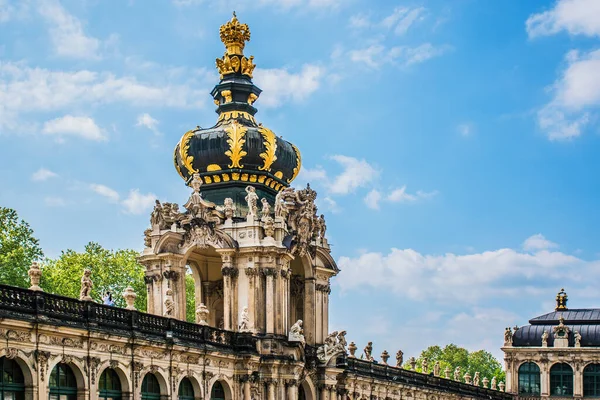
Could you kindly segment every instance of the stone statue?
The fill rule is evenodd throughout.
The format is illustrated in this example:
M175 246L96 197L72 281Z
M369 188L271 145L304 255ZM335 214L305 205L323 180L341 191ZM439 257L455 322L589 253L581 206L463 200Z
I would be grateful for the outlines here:
M434 376L439 377L440 375L440 371L441 367L440 366L440 362L438 361L436 361L434 365L433 370Z
M338 332L334 331L325 338L324 344L317 349L317 357L322 363L326 363L333 355L341 353L347 353L345 348L346 344L345 336L346 332L344 331Z
M289 195L290 191L293 192L294 188L286 188L277 193L275 199L275 203L274 207L275 217L280 217L285 220L288 215L288 210L285 204L285 197Z
M512 335L513 337L512 331L510 327L508 327L505 329L504 336L504 344L505 346L509 346L512 345Z
M126 303L126 309L129 310L136 310L134 303L137 296L133 288L129 286L129 287L126 288L122 294L123 297Z
M144 231L144 243L145 247L150 247L152 246L152 242L151 237L152 229L147 229L145 230Z
M460 368L458 365L454 371L454 379L455 381L459 381L461 380L460 377Z
M351 342L348 347L349 355L350 358L355 358L355 353L357 349L357 347L355 343L353 342Z
M410 369L413 371L417 370L416 369L416 359L414 357L410 357L409 360Z
M542 343L542 347L547 347L548 345L548 339L549 335L547 331L545 329L544 332L542 334L541 339Z
M346 353L346 349L347 343L346 338L345 340L346 331L340 331L337 336L337 338L338 346L339 346L343 349L344 353Z
M574 331L575 345L575 347L581 347L581 341L582 337L580 333L578 331Z
M478 386L479 386L480 382L480 374L479 372L475 372L475 374L473 378L473 385Z
M271 207L266 198L262 198L261 200L262 206L261 214L263 219L270 215L271 209Z
M262 217L262 220L264 224L263 227L265 235L265 237L269 237L273 238L275 233L275 229L274 220L271 216L267 215Z
M29 290L38 291L43 291L43 290L39 285L40 280L42 273L38 263L33 261L28 271L28 275L30 279L30 285Z
M319 218L319 228L321 240L325 238L326 230L327 227L326 226L325 219L323 214L321 214Z
M367 346L364 349L364 358L368 361L372 361L374 360L372 356L372 342L368 342Z
M303 327L302 329L303 322L302 320L298 320L290 329L288 337L288 340L291 341L300 342L304 344L305 343L305 339L303 333Z
M451 371L450 367L447 366L444 371L444 375L445 379L450 379L450 375Z
M428 362L427 358L424 358L421 363L422 373L427 374L428 372Z
M470 384L471 384L471 376L468 371L464 374L463 378L465 383Z
M93 300L90 295L91 294L91 290L93 286L93 283L90 276L91 276L91 270L87 268L86 268L81 279L81 281L80 300L87 301L93 301Z
M489 379L486 377L484 377L482 381L483 387L487 389L489 384Z
M168 289L166 293L166 297L164 303L164 311L163 316L173 318L175 315L175 303L172 297L172 290Z
M247 332L251 331L250 326L250 322L248 312L248 307L243 307L243 309L240 316L240 322L238 327L238 331L241 332Z
M196 309L195 311L196 315L196 323L200 325L208 325L208 317L210 313L209 309L206 307L204 303L200 303L200 304Z
M245 190L247 194L245 198L248 208L248 212L247 216L257 217L258 213L257 204L258 200L258 196L255 191L255 188L252 186L247 186Z
M232 198L225 198L224 201L223 211L226 219L230 220L231 219L232 219L236 209Z
M491 381L491 389L493 390L497 390L497 381L496 377L493 377Z
M154 208L151 214L151 218L150 220L152 227L156 226L156 225L160 227L164 225L162 205L158 199L156 199Z
M384 350L381 354L381 356L382 364L387 365L389 364L387 362L390 357L389 352L388 354L387 350Z
M396 354L396 366L397 368L401 368L403 363L403 354L402 350L398 350Z

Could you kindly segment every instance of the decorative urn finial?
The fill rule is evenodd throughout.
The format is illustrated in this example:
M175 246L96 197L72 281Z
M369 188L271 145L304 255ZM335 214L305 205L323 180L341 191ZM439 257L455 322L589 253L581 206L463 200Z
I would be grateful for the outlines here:
M567 294L564 290L564 288L561 288L561 291L557 294L556 298L557 306L556 305L555 311L564 311L568 310L567 305L568 298Z

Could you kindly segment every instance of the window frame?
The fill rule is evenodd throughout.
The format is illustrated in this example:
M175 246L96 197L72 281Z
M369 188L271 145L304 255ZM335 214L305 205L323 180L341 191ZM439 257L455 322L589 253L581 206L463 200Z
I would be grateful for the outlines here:
M519 395L524 394L535 396L539 396L541 392L541 382L540 369L538 365L534 362L526 362L520 365L517 372L518 374L518 391ZM537 389L532 391L522 390L526 387L530 389L533 387L537 387Z
M574 382L574 376L573 369L570 364L564 363L555 363L550 369L549 376L550 374L550 396L559 396L557 397L573 396ZM557 383L559 383L562 390L558 391L556 389ZM565 392L565 388L567 389Z

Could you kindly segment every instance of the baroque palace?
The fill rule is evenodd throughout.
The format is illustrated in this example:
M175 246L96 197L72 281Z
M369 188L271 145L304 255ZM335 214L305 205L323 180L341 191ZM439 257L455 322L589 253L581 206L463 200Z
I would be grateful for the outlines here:
M567 295L563 289L557 294L555 311L531 319L526 327L505 328L503 352L505 352L506 390L527 399L554 398L563 398L600 397L600 309L567 309Z
M216 61L221 80L211 92L219 119L212 128L187 131L176 145L174 157L175 168L192 192L181 210L177 204L157 201L151 216L151 227L145 231L145 248L138 261L145 266L148 297L147 314L134 309L135 292L128 288L123 294L128 305L125 309L94 302L90 296L94 278L88 269L82 275L80 300L44 293L38 285L42 271L36 263L29 270L32 284L30 290L0 285L0 335L3 345L0 350L0 400L103 400L286 399L290 400L393 399L422 400L463 399L511 400L514 396L502 391L504 384L462 376L434 365L429 373L417 373L413 357L409 369L402 369L402 351L397 354L395 363L388 364L389 355L385 350L375 362L370 342L358 358L355 343L346 344L345 331L328 331L330 279L340 272L330 253L324 217L317 215L316 192L309 187L297 191L289 186L301 169L300 150L255 120L255 102L262 91L252 83L253 57L244 56L245 43L251 38L249 28L234 17L220 28L220 37L226 48L224 56ZM195 323L186 321L185 273L190 269L195 282ZM519 333L513 336L514 350L522 338ZM517 383L511 377L509 389ZM551 360L553 352L543 352Z

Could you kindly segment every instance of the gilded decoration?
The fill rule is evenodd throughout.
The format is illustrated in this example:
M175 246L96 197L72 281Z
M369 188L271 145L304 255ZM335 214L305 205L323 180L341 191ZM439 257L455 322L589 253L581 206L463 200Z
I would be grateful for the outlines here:
M192 163L195 157L188 155L188 151L190 146L189 141L194 135L194 131L190 130L184 134L179 144L180 156L182 162L184 166L187 170L189 174L199 172L193 168Z
M225 103L229 103L232 102L232 94L230 90L223 90L222 92L221 90L221 95L224 97L225 101Z
M253 116L246 112L242 111L228 111L220 113L217 123L218 122L227 121L231 119L243 118L250 121L255 124L256 122Z
M276 155L275 155L277 147L276 137L274 133L269 129L261 126L258 130L264 139L265 152L264 152L259 155L264 161L264 165L261 167L259 167L259 170L264 171L271 171L271 166L277 159Z
M288 183L291 183L297 176L301 168L301 155L299 150L295 145L291 144L297 157L297 162L296 166L293 170L293 175L288 181Z
M241 57L237 56L231 56L225 53L223 57L216 59L216 66L218 71L220 75L220 79L223 79L225 75L234 73L239 72L251 78L253 77L253 72L256 66L253 62L254 57L252 56L248 58L244 56Z
M231 55L238 54L243 54L243 50L245 45L245 42L250 40L250 32L248 24L240 24L234 11L232 19L220 27L220 38L227 50L227 54Z
M245 142L245 135L248 129L242 125L238 121L234 120L227 125L224 129L228 137L227 142L230 147L225 153L230 159L232 163L227 166L230 168L243 168L243 166L240 162L242 158L248 153L242 149Z

